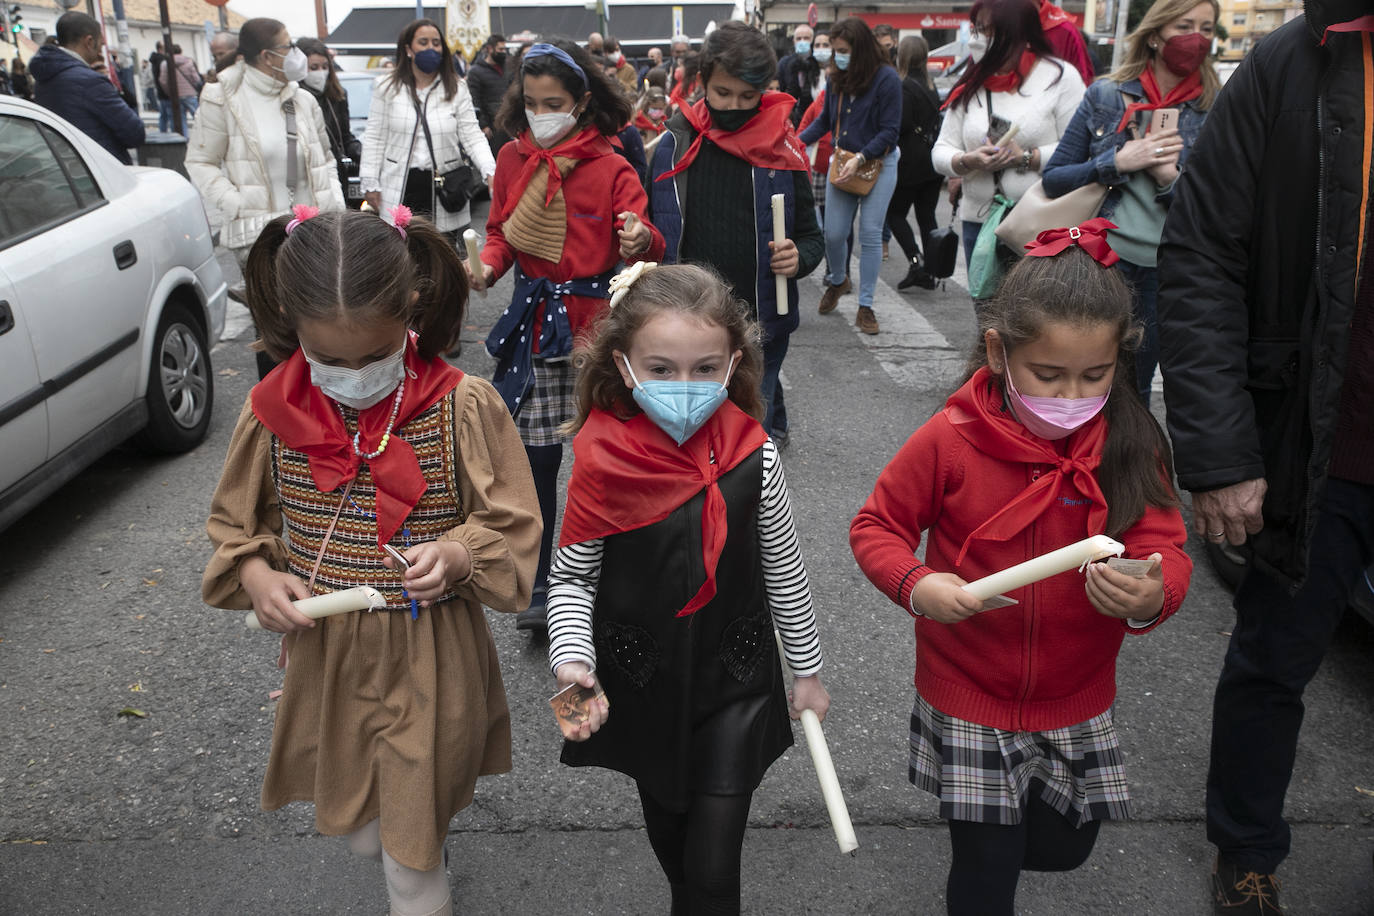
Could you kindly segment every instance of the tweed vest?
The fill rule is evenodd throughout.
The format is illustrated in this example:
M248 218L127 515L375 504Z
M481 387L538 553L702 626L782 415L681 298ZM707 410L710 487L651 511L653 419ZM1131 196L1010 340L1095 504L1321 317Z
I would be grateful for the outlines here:
M390 544L402 552L409 546L434 540L462 523L465 517L457 484L455 389L394 433L409 443L417 455L427 490ZM382 565L384 554L378 549L374 489L369 465L364 460L329 540L313 587L315 595L367 585L384 593L389 608L409 610L409 601L402 595L401 574ZM307 582L338 505L342 491L327 493L316 490L306 455L288 447L273 436L272 469L283 518L283 535L287 545L290 571ZM351 437L356 427L357 411L344 407L345 422ZM434 603L451 600L457 594L452 588Z

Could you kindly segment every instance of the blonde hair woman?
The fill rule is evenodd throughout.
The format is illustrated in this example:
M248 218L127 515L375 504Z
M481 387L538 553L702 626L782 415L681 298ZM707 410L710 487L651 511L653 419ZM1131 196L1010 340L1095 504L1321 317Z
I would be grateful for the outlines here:
M1094 182L1111 187L1098 214L1111 220L1119 227L1109 233L1109 242L1121 258L1117 265L1136 292L1135 315L1146 327L1145 341L1135 355L1138 389L1147 406L1159 351L1155 304L1157 292L1156 255L1172 190L1221 86L1210 54L1219 7L1215 0L1157 0L1128 39L1123 66L1091 85L1043 173L1043 188L1053 198ZM1151 130L1152 120L1168 116L1167 128Z

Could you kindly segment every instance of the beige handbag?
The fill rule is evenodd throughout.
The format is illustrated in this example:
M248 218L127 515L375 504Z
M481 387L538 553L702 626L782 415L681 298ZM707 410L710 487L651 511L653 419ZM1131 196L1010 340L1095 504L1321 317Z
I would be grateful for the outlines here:
M882 160L866 160L851 177L843 181L838 180L839 171L851 160L857 157L858 153L842 149L834 141L828 179L829 183L842 190L858 196L865 196L870 193L879 176L883 164ZM837 105L837 117L835 127L832 133L832 141L839 137L840 109ZM839 104L843 105L843 95Z
M1034 240L1040 232L1050 229L1076 226L1097 216L1110 187L1099 183L1092 183L1078 188L1057 198L1048 198L1043 187L1043 181L1038 181L1028 189L996 228L997 238L1020 257L1025 254L1024 246Z

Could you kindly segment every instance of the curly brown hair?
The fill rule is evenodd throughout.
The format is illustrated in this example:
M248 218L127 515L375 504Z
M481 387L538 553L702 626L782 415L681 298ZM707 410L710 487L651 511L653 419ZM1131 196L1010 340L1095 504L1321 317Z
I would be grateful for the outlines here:
M670 310L727 330L731 350L742 350L741 358L733 370L728 387L730 401L759 421L765 414L759 388L762 374L761 336L759 325L750 319L747 305L733 296L730 286L715 272L701 265L663 265L645 271L621 300L597 325L591 341L577 348L572 362L580 370L576 384L577 414L565 427L569 435L579 430L594 407L626 419L640 411L616 364L614 352L628 353L635 334L653 318Z

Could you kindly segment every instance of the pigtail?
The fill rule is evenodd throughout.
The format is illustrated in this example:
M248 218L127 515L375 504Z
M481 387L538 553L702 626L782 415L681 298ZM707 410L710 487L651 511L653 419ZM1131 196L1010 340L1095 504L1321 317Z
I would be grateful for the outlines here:
M277 277L277 256L287 237L286 226L292 217L285 215L272 220L264 227L251 249L244 268L245 297L259 335L252 348L266 352L275 362L285 361L300 347L294 329L284 318Z
M458 344L468 303L469 291L466 270L448 237L427 220L415 217L406 226L406 248L415 265L417 300L410 321L411 327L419 334L418 351L423 359L433 359L454 349Z

